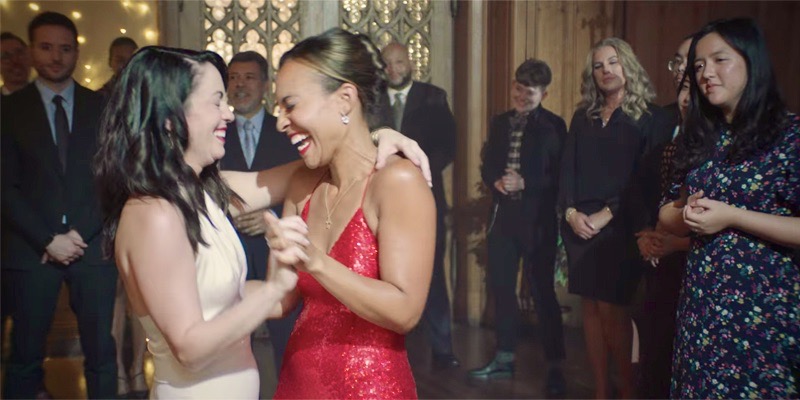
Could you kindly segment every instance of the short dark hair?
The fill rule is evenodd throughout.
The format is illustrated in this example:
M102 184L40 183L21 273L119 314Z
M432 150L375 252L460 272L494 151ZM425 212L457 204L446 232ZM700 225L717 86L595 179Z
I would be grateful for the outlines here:
M245 52L240 52L234 55L228 64L229 68L233 64L239 62L255 62L258 66L261 73L262 81L266 82L268 79L268 65L267 61L263 56L258 53L254 51L243 51Z
M525 86L546 88L552 81L552 72L548 65L543 61L536 59L527 59L515 70L515 80L519 83Z
M11 40L15 40L19 42L24 46L27 44L18 36L8 31L3 31L0 35L0 41Z
M33 43L33 34L36 29L42 26L53 25L63 27L73 33L75 42L77 43L78 32L76 27L72 20L71 20L66 16L56 12L46 11L39 14L31 20L28 26L28 32L29 42Z
M138 44L132 39L128 37L122 36L123 37L118 37L114 39L111 43L109 47L109 53L111 53L111 50L116 47L127 46L132 47L134 50L139 48Z

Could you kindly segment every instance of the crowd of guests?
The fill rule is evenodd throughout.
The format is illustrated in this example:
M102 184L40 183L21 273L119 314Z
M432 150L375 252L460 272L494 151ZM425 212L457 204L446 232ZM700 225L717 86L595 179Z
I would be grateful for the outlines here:
M269 361L279 373L276 398L417 397L403 336L421 321L429 333L432 365L437 370L461 367L453 351L450 312L444 269L446 203L442 172L454 159L456 129L444 90L413 79L408 48L395 42L380 50L365 36L336 29L301 41L281 58L276 80L277 116L265 109L262 101L270 87L267 61L256 52L238 52L227 65L214 53L151 46L141 49L129 38L114 39L108 53L114 76L96 93L72 80L79 53L76 26L64 15L44 11L29 23L28 44L12 33L2 33L2 310L14 323L3 391L5 399L44 396L44 345L62 283L68 284L70 305L77 317L89 398L124 396L258 398L260 369ZM682 41L668 67L673 74L676 103L663 108L653 104L655 90L631 47L619 38L603 38L588 51L581 81L581 99L569 123L543 106L553 74L545 61L530 59L518 66L511 88L511 110L493 117L482 156L481 176L494 198L487 225L488 249L487 283L495 299L495 354L486 364L468 371L470 380L508 379L515 375L518 330L519 311L515 290L520 276L528 278L541 332L545 397L566 396L564 329L553 277L559 233L567 254L570 293L580 296L586 352L597 398L793 397L798 396L800 271L800 121L781 101L762 31L750 18L714 21ZM638 378L631 357L634 338L630 306L644 277L643 317L637 321L642 353ZM267 327L275 359L255 360L250 336ZM155 365L154 386L148 389L142 374L146 335ZM133 358L129 366L122 361L124 334L129 323ZM31 66L38 77L29 83Z

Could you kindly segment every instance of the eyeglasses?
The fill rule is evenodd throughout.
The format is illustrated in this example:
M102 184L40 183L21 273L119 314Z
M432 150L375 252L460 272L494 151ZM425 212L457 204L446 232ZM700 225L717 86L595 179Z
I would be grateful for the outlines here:
M676 56L669 60L667 66L669 71L674 73L679 71L682 65L686 60L682 57L676 55Z

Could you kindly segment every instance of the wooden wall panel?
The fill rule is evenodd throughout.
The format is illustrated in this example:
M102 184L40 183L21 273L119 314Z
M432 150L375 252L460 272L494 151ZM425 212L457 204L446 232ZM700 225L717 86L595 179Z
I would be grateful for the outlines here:
M800 109L800 77L797 73L800 68L800 39L800 28L796 22L800 14L800 3L794 2L764 1L704 1L674 2L656 1L644 2L630 1L624 3L624 28L620 36L631 44L654 84L658 95L657 104L668 104L675 100L675 92L671 82L671 74L666 68L666 63L684 37L699 29L708 22L716 19L746 16L756 19L764 32L779 84L790 109L796 111Z

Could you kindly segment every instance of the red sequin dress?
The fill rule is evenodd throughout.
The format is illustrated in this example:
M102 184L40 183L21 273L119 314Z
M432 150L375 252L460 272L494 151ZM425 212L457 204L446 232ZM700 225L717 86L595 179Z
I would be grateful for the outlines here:
M405 336L378 326L356 315L329 293L309 274L300 272L297 286L304 300L304 305L287 345L275 398L326 398L335 399L358 398L417 398L416 387L405 349ZM330 251L328 255L362 276L379 280L378 249L377 239L368 226L361 207L355 213ZM309 200L304 207L301 216L306 221L309 211Z

